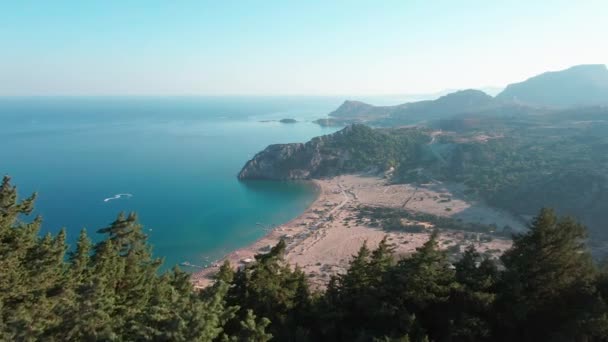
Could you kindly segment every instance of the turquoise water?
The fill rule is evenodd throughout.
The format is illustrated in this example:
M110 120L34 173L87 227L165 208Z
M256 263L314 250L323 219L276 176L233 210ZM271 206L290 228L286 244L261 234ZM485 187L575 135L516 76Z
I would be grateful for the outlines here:
M240 182L235 178L242 165L257 152L272 143L302 142L319 135L331 133L336 129L318 127L309 121L324 116L343 101L339 98L280 97L152 98L142 97L42 98L0 98L0 174L10 174L23 197L34 191L40 193L35 210L44 218L43 231L57 232L62 226L68 229L69 242L73 245L79 230L85 226L95 239L95 231L111 222L119 211L136 211L154 247L154 253L165 258L165 268L184 261L201 265L263 236L265 227L286 222L299 214L314 200L315 190L308 184L292 182ZM286 118L301 120L296 124L258 121ZM103 202L106 198L125 193L133 195Z

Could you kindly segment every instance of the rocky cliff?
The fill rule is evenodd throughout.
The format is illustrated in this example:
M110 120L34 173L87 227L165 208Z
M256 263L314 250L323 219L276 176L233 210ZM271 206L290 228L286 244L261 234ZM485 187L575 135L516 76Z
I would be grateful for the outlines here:
M338 165L340 160L346 157L335 151L329 153L328 149L323 148L335 141L335 134L348 134L352 128L350 126L345 129L332 135L328 135L314 138L306 143L275 144L270 145L247 162L238 175L238 179L256 179L287 180L308 179L318 176L322 173L331 173L329 165Z
M261 152L257 153L253 158L247 162L238 175L238 179L266 179L279 180L302 179L310 178L311 170L315 169L312 157L305 157L304 155L313 156L313 152L316 148L309 143L309 145L301 143L293 143L289 144L275 144L269 146ZM299 167L287 167L287 164L299 165Z
M282 180L305 179L321 177L328 177L349 172L357 172L382 171L388 168L394 161L407 158L417 144L413 140L429 138L415 130L407 134L396 135L358 124L353 124L335 133L315 138L306 143L279 144L271 145L248 161L238 175L239 179L261 179Z

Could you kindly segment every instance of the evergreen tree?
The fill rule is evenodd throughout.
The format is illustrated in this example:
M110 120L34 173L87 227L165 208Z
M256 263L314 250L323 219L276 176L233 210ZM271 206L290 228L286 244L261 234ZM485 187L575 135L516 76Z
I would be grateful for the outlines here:
M89 278L90 274L90 263L92 247L92 243L87 234L85 229L82 229L78 239L75 251L69 252L70 274L71 281L77 284L81 284Z
M135 214L131 213L126 217L121 213L111 225L98 231L99 233L106 234L107 238L98 245L98 249L110 242L121 261L119 262L120 273L116 280L114 292L116 296L112 315L121 318L122 322L118 326L118 333L122 336L137 336L141 330L145 330L138 318L146 310L146 306L150 299L151 292L158 280L156 274L162 261L158 259L153 259L151 251L147 241L147 237L143 232Z
M39 229L41 220L37 218L30 224L22 222L18 218L31 214L36 194L20 202L18 201L17 188L11 185L9 176L5 176L0 187L0 299L5 310L10 310L23 301L28 288L25 264L25 259L29 250L34 247L38 240L37 234ZM4 316L5 321L9 318Z
M235 273L231 266L229 260L226 260L222 265L219 270L217 274L215 276L216 281L222 281L228 284L232 283L233 282Z
M228 302L231 306L241 306L237 318L228 327L228 333L235 336L241 328L240 321L245 321L248 310L252 310L260 317L264 317L270 319L269 331L277 340L287 340L297 329L298 323L295 318L298 314L297 308L307 307L308 298L303 298L302 294L308 293L308 285L302 272L298 270L292 271L283 259L286 245L282 239L269 253L256 255L255 262L238 270L234 276L233 286L229 289Z
M240 322L241 328L238 336L234 339L235 341L258 342L264 342L269 341L273 336L265 331L270 322L267 318L263 318L259 320L256 320L256 317L252 310L248 309L245 318Z
M5 176L0 187L0 310L0 320L4 329L2 336L8 340L22 339L27 340L36 339L40 332L38 323L33 321L40 312L36 310L34 300L42 296L38 290L35 295L30 293L31 280L29 279L32 275L28 263L33 253L40 251L38 246L41 242L37 235L41 221L39 217L30 223L21 222L19 218L31 214L36 196L35 194L20 202L18 200L17 188L11 185L9 176ZM53 239L48 238L45 244L50 248ZM34 329L29 330L32 324Z
M20 221L32 212L35 195L19 203L16 190L5 176L0 189L0 340L33 341L267 341L271 339L284 341L513 341L608 341L608 270L598 270L584 246L585 228L569 218L557 218L552 210L542 210L526 233L515 236L513 247L500 258L506 270L499 271L496 264L470 247L452 268L445 253L439 250L436 233L412 255L396 262L386 238L372 252L364 244L353 258L346 273L332 277L325 293L311 293L306 276L299 267L292 268L282 259L287 245L282 240L269 253L256 255L255 262L241 267L236 273L227 261L220 268L214 285L202 291L193 289L189 274L177 268L163 274L157 271L162 261L155 258L135 214L121 215L109 226L100 230L105 237L93 247L84 229L66 259L66 231L38 237L41 220L37 218L29 223Z
M393 253L385 237L374 251L370 251L365 242L351 261L349 268L345 274L336 276L329 284L325 297L325 301L327 321L332 324L324 323L326 332L333 334L335 338L344 340L355 339L369 339L373 336L380 336L390 328L392 320L392 312L387 304L389 294L386 290L385 276L394 263Z
M457 286L453 288L450 298L450 308L453 314L451 332L452 337L458 341L476 341L491 340L492 311L495 299L495 289L498 273L496 265L493 261L487 258L482 258L472 244L466 250L462 257L455 265Z
M449 301L451 292L455 285L454 271L451 269L445 252L438 249L438 234L435 230L431 235L428 241L422 246L410 257L400 260L396 266L390 272L388 280L390 297L389 305L394 317L393 322L398 322L394 328L395 332L400 335L409 334L411 338L417 340L427 334L432 338L438 340L449 334L449 320L446 316L449 311Z
M506 268L500 286L498 307L501 314L498 318L500 337L506 340L535 341L547 339L555 341L572 341L587 338L590 334L584 322L595 317L594 308L582 306L581 303L592 303L595 299L597 271L584 245L586 231L584 227L569 218L558 219L553 210L543 209L534 220L526 233L514 236L513 248L506 252L501 259Z

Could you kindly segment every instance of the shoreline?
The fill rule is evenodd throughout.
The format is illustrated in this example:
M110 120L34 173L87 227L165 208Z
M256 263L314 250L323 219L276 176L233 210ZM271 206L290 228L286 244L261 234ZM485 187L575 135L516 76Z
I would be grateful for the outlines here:
M428 240L432 228L437 228L425 222L410 222L426 225L428 230L418 233L410 233L402 231L385 231L364 220L357 219L359 205L400 208L473 222L494 223L500 226L508 225L519 227L516 218L480 203L472 202L461 196L461 185L436 183L424 185L390 184L384 178L356 175L344 175L331 178L307 180L317 188L317 197L300 215L285 223L275 227L253 243L233 251L216 261L208 268L192 273L191 280L195 288L203 288L212 284L214 275L225 260L229 261L234 269L254 261L254 255L267 252L283 238L287 244L284 260L291 265L300 267L306 274L313 289L324 288L331 276L345 272L351 258L365 242L373 250L385 236L393 248L397 257L409 255ZM439 237L439 247L460 254L469 244L474 244L480 252L496 257L511 246L511 241L493 236L486 236L480 233L443 230Z
M323 196L325 190L323 186L318 180L312 179L309 180L301 180L301 182L309 183L313 188L315 193L315 197L305 209L302 213L286 222L276 226L267 232L261 237L243 247L238 248L227 254L215 261L209 266L199 271L192 272L191 277L191 281L196 288L203 288L212 284L213 280L212 278L224 261L229 260L233 268L240 265L243 259L253 259L256 254L267 252L270 249L262 251L260 250L252 254L253 249L258 248L263 244L262 248L268 247L267 243L271 241L275 241L272 246L276 245L283 236L276 237L277 232L280 232L284 226L292 225L297 221L302 219L303 215L307 213Z

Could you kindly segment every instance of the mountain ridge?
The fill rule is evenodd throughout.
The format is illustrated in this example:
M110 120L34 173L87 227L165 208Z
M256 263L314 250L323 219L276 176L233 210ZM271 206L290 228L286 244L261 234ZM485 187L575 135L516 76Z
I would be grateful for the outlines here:
M531 105L554 107L568 107L575 106L608 104L608 70L604 64L588 64L574 66L564 70L547 72L531 77L524 81L508 85L503 91L496 96L497 99L508 100Z
M526 112L534 113L540 109L549 110L580 106L587 106L608 105L608 70L604 64L576 65L564 70L547 72L529 78L521 82L509 84L503 91L493 97L480 90L472 89L459 90L442 96L434 100L428 100L412 102L389 106L377 106L357 100L346 100L335 110L330 113L328 118L315 121L322 125L345 125L353 123L363 123L379 126L391 126L415 124L462 114L496 115Z

